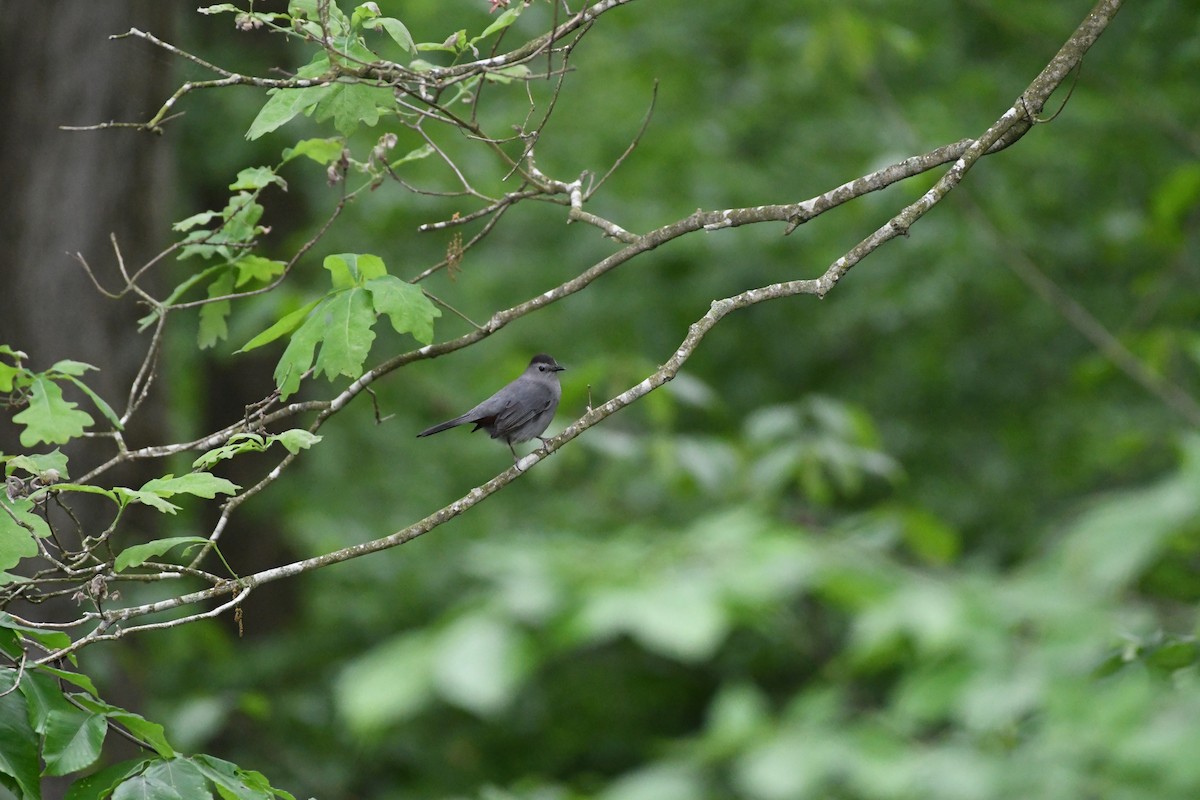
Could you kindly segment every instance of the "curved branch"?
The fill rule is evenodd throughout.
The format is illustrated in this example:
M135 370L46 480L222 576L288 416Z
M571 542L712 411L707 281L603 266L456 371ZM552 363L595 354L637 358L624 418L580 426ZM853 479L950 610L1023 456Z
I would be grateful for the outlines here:
M329 402L293 405L268 415L269 419L296 412L300 407L321 409L309 430L314 430L382 375L414 360L444 355L488 336L514 319L577 292L603 274L635 256L689 232L718 229L763 221L786 221L789 229L849 198L881 187L912 170L925 171L956 152L953 164L934 186L826 268L819 278L787 281L752 289L713 302L707 312L693 324L670 358L650 376L579 418L537 452L424 519L384 537L270 569L220 585L147 604L100 612L100 624L67 647L37 663L54 660L99 639L114 639L135 631L178 625L193 619L216 615L236 605L257 586L404 544L434 529L491 496L588 429L670 381L715 326L733 311L768 301L804 294L824 297L850 269L882 245L903 234L956 187L980 158L1014 143L1026 132L1052 92L1071 72L1120 7L1122 0L1100 0L1064 47L1023 94L981 136L905 161L800 204L698 213L644 235L559 287L493 316L482 328L455 339L396 356L369 371ZM212 609L175 620L122 627L129 620L231 595L231 599ZM288 455L260 483L228 504L223 520L237 504L276 478L295 456ZM180 451L181 445L124 453L125 458ZM218 444L223 431L199 441Z

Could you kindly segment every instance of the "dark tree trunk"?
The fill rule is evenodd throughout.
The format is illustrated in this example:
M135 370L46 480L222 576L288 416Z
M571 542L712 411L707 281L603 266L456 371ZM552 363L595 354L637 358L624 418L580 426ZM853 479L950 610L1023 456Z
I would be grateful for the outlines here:
M136 130L62 131L59 126L148 119L171 91L171 58L137 39L111 40L107 37L137 27L167 35L175 4L151 0L112 0L92 2L0 0L0 192L0 341L29 354L29 367L40 370L66 357L102 368L85 379L119 412L124 407L129 383L144 353L149 335L138 335L132 323L143 311L129 298L117 303L99 294L72 253L82 253L109 289L120 285L109 235L115 234L128 264L136 265L165 245L168 223L170 172L169 141ZM2 425L0 447L10 453L17 440L11 425Z

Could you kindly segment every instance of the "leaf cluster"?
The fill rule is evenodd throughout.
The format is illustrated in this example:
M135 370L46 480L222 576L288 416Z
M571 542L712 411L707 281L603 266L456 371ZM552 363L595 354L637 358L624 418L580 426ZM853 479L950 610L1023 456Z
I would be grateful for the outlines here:
M216 77L186 82L141 129L162 132L191 93L251 85L266 95L245 135L262 148L288 137L272 166L232 166L216 206L176 222L177 242L142 266L127 265L115 239L116 291L80 256L100 291L141 303L148 353L119 413L80 380L91 367L67 360L36 373L19 350L0 346L0 379L27 448L98 438L109 459L83 468L60 451L6 455L0 525L4 730L0 776L14 794L37 798L39 776L92 770L109 729L138 740L142 756L79 778L72 797L287 797L258 773L170 746L161 727L101 700L74 655L133 633L155 631L145 671L167 716L189 735L331 795L658 798L1194 796L1198 649L1194 625L1198 445L1184 436L1179 466L1162 456L1148 479L1146 433L1114 404L1084 403L1129 375L1166 417L1199 412L1169 369L1187 337L1167 325L1142 335L1111 335L999 232L975 238L1022 200L1065 226L1054 252L1094 268L1060 196L1029 170L974 217L943 211L969 172L1030 132L1120 4L1102 0L1055 60L1046 61L1076 20L1036 2L1021 5L1048 40L1045 57L1014 70L1015 103L950 52L977 53L992 31L976 20L926 41L921 26L944 24L945 5L869 15L853 8L796 9L689 6L669 27L619 21L614 0L583 6L521 3L434 43L417 41L421 8L388 17L377 4L294 0L282 12L223 2L200 12L232 20L237 36L272 35L296 47L296 70L229 69L134 28L135 36ZM526 466L556 453L555 470L507 471L463 494L490 443L465 436L445 442L446 459L419 455L342 412L364 393L413 428L419 392L473 397L516 358L466 352L435 379L404 367L479 344L520 319L527 342L548 335L576 354L562 408L587 409ZM193 368L195 352L172 333L198 315L197 347L273 353L273 383L227 423L184 442L128 442L127 425L159 381ZM629 62L676 60L666 125L615 145L604 133L630 114ZM1186 219L1200 183L1179 169L1157 189L1144 234L1168 255L1187 250ZM231 614L240 635L247 595L284 578L301 587L285 609L295 625L236 645L214 619ZM906 129L897 93L928 70L956 81L920 133ZM1104 357L1047 346L1054 328L1030 310L1030 291L1062 314ZM1076 366L1073 401L1031 421L1027 401L1062 364ZM1014 269L975 288L961 260L1008 247ZM281 193L320 196L317 219L278 219ZM251 537L288 555L252 573L235 554ZM894 124L859 124L846 83L863 88ZM133 488L104 482L116 466L142 461L160 475ZM851 268L913 230L892 261L843 284ZM1166 277L1146 290L1145 314L1184 294ZM785 301L838 291L819 322ZM456 519L457 534L368 560ZM1095 238L1116 251L1129 224L1117 214ZM1073 503L1133 463L1122 491ZM1088 171L1072 155L1046 167L1065 182ZM148 540L129 518L134 505L159 511ZM396 243L417 214L433 245ZM619 47L574 50L610 23ZM636 170L621 170L649 132L658 142ZM756 232L765 225L806 233L803 245ZM580 66L602 77L580 91L565 81ZM700 48L687 36L710 24L718 33ZM112 515L78 514L86 494ZM839 207L844 227L809 224ZM711 335L755 314L740 335ZM805 180L832 187L801 201ZM902 139L943 142L924 153ZM338 414L338 436L317 432Z
M62 776L86 770L98 762L108 733L113 730L141 745L150 755L106 766L75 783L66 796L74 800L89 800L109 797L212 798L214 789L222 800L245 800L292 799L292 794L273 788L264 776L208 755L183 755L167 739L163 726L102 700L91 678L79 671L26 662L31 649L51 652L64 648L70 641L66 633L50 633L18 623L8 614L0 613L0 651L18 663L16 667L0 666L0 784L18 797L40 799L42 776Z

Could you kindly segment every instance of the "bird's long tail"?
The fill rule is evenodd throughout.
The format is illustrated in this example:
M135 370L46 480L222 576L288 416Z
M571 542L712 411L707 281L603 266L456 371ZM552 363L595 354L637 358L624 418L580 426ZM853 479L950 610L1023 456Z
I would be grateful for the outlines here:
M435 425L417 434L418 438L432 435L468 422L466 418L467 414Z

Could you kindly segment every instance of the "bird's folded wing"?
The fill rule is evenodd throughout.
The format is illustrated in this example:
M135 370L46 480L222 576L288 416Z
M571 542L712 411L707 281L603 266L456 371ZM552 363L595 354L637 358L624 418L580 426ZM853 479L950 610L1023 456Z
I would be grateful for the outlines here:
M514 431L546 411L553 399L551 392L541 387L531 387L530 396L526 398L526 402L520 403L509 402L496 415L496 428L501 431Z

